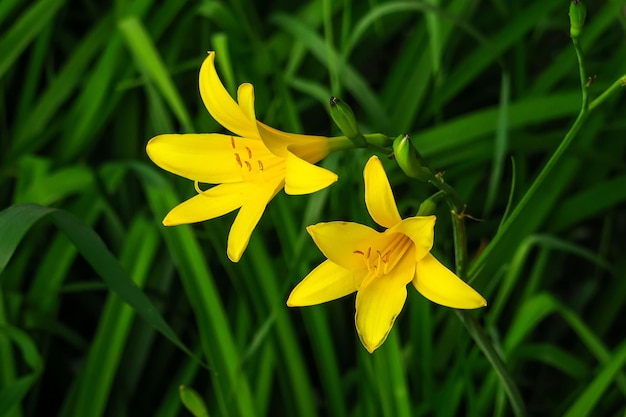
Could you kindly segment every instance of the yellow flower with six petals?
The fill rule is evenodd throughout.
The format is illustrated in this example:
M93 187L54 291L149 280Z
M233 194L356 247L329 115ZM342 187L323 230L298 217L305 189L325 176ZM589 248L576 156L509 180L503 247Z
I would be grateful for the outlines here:
M249 241L251 234L270 200L283 188L287 194L295 195L312 193L328 186L337 180L337 174L314 165L333 151L354 147L346 137L330 138L286 133L267 126L256 119L254 104L254 87L248 83L241 84L238 89L236 102L229 94L220 80L214 65L215 52L210 52L200 68L199 85L201 97L208 111L217 122L237 136L221 134L164 134L152 138L147 145L147 153L154 163L166 170L193 181L199 194L173 208L162 221L167 226L198 222L215 218L240 208L229 232L227 254L233 262L239 261ZM199 183L220 184L206 190L200 188Z
M433 245L435 216L418 216L401 219L385 172L378 158L373 155L365 166L364 173L366 206L373 220L387 230L379 232L367 226L349 222L329 222L309 226L307 230L322 253L328 258L304 278L291 293L287 302L288 306L306 306L327 302L357 291L355 322L357 331L364 346L371 353L383 343L392 327L395 319L402 309L407 296L406 286L410 281L420 293L431 301L446 306L461 309L471 309L485 306L487 301L483 297L436 259L430 252Z

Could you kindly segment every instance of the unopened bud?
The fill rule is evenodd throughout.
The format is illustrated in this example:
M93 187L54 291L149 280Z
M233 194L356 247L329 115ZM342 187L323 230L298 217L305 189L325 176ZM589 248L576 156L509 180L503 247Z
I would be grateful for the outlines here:
M581 0L572 0L570 4L569 10L570 26L570 37L574 39L579 37L586 18L586 8Z
M331 117L343 134L345 136L351 140L357 147L365 147L367 143L365 139L358 129L357 123L353 112L349 105L338 98L334 97L331 97L330 102L330 113Z
M408 135L400 135L394 140L393 145L394 157L403 172L408 176L426 182L430 180L433 176L432 172L425 163L419 153L411 143Z
M435 214L437 205L440 200L444 197L444 193L440 191L422 202L419 207L417 214L417 216L427 216Z
M191 388L183 385L179 386L179 394L182 402L185 407L194 417L208 417L209 415L205 404L203 400L197 392Z

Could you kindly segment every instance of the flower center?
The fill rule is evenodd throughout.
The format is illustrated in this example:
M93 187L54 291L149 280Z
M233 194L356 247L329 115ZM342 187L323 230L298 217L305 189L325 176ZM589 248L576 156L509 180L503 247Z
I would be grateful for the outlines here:
M383 276L392 271L408 250L412 247L413 243L408 236L398 233L384 248L380 249L373 248L369 245L365 251L358 250L354 251L355 254L361 255L368 270L367 276L362 285L366 284L369 280Z
M234 136L230 136L230 140L233 151L233 157L235 162L240 168L242 172L242 176L244 180L250 179L252 177L257 175L265 170L265 167L261 159L255 159L252 150L249 146L238 146Z

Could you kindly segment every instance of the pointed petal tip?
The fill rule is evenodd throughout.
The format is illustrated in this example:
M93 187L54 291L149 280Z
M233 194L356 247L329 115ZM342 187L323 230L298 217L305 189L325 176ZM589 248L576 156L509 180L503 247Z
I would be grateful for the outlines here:
M484 307L488 304L483 296L441 263L430 253L417 263L416 272L413 281L413 285L424 297L437 304L456 309L474 309Z
M230 261L234 263L238 263L242 257L243 251L240 252L242 253L237 253L236 251L232 251L229 247L227 250L227 255Z
M358 327L357 328L357 333L361 342L364 347L368 352L368 353L373 354L374 351L381 346L386 339L387 335L384 336L382 340L378 341L366 340L366 339L362 333L360 333ZM356 318L355 316L355 320L356 322Z

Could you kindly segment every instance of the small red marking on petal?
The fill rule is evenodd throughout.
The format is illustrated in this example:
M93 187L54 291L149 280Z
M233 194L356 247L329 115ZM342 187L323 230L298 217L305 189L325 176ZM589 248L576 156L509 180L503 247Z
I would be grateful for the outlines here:
M249 172L252 170L252 167L249 161L244 161L244 163L245 163L247 167Z
M364 255L364 252L363 252L359 250L356 250L352 252L355 254Z
M232 148L235 149L235 140L233 136L231 136L230 139Z
M261 160L256 161L258 162L259 170L263 171L264 169L264 168L263 164Z
M251 159L252 157L252 152L250 148L246 146L245 149L246 149L248 154L248 158Z
M235 159L237 163L240 167L243 167L240 157L238 153L234 153Z

